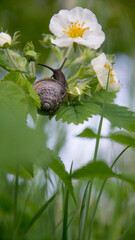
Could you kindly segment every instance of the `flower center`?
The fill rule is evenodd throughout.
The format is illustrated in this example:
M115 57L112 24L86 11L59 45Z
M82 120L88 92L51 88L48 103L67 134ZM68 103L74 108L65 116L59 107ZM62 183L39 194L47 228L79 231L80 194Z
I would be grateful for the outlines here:
M114 78L115 74L111 72L115 70L109 65L105 64L104 66L106 69L110 69L109 82L110 83L115 83L115 82Z
M67 28L65 26L63 32L67 34L69 37L73 38L82 37L85 30L89 30L89 27L83 28L85 27L83 27L85 23L84 21L81 25L79 22L79 20L77 20L77 21L73 23L72 21L70 26L69 24Z

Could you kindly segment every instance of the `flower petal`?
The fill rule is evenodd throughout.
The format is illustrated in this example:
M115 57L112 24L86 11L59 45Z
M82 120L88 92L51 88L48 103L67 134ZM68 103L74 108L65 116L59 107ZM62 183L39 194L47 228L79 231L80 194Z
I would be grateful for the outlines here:
M83 35L83 40L85 40L85 44L83 44L94 49L98 49L104 41L105 39L105 35L103 31L91 31L93 32L89 31L85 31Z
M11 45L12 40L10 35L6 33L2 32L0 34L0 47L3 47L4 44L7 43L10 45Z
M63 36L63 33L64 27L68 25L69 23L68 16L68 12L70 11L66 10L60 10L58 14L56 14L51 18L49 26L50 31L56 36L59 37Z
M111 65L110 61L107 59L106 58L105 54L103 53L101 54L97 57L92 60L91 63L93 67L93 68L95 71L100 84L104 90L105 88L106 90L106 86L108 77L109 68L110 70L110 74L109 78L108 91L119 91L121 87L121 85L118 80L117 76L114 70Z
M51 40L52 42L60 47L67 46L73 42L87 46L92 48L95 49L99 48L105 39L105 35L101 29L101 25L99 24L98 23L96 17L94 13L88 9L84 9L80 7L76 7L72 9L68 11L69 10L62 10L57 14L56 14L51 18L49 27L51 32L56 36L56 40ZM64 38L65 44L63 41ZM61 40L59 39L62 38Z
M92 22L97 22L97 20L95 15L91 10L84 8L86 9L84 9L80 7L76 7L72 9L69 11L69 13L68 17L70 22L72 21L74 22L78 20L81 20L81 22L86 22L84 21L89 22L87 21Z
M60 47L68 47L72 45L73 41L73 39L71 38L57 38L56 36L56 39L52 39L51 37L51 42L56 45Z

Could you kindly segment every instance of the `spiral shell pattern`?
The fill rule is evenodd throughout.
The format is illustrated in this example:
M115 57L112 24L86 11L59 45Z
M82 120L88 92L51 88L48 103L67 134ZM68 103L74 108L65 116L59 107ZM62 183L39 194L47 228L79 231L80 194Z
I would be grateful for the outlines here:
M41 79L37 81L33 84L33 86L35 90L39 96L41 100L41 107L40 112L50 115L56 112L59 108L62 102L64 97L66 94L66 90L64 86L56 80L54 79L49 78L47 79Z

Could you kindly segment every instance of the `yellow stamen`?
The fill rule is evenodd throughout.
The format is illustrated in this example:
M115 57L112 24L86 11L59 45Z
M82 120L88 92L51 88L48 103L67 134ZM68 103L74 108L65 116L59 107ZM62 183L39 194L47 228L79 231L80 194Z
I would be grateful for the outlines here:
M103 66L107 69L111 68L109 67L111 66L106 64Z
M111 78L109 82L111 83L115 83L116 82L112 79Z
M110 77L116 76L115 75L115 74L110 73Z
M89 27L83 28L83 27L85 23L84 21L81 25L79 22L79 20L77 20L77 21L73 23L72 21L70 26L69 24L67 29L66 27L65 29L65 26L63 32L67 34L69 37L73 38L82 37L85 30L89 30Z
M110 83L115 83L114 76L116 75L112 73L110 73L109 77L110 77L109 82ZM105 64L104 66L107 70L110 69L110 72L111 72L115 70L109 65Z

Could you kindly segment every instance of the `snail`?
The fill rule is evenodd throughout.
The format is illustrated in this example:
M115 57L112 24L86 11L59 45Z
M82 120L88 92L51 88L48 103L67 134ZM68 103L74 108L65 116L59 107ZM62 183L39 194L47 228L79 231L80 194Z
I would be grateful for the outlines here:
M38 63L40 64L37 64L45 67L49 69L53 72L53 74L51 78L45 78L37 80L33 85L34 88L36 92L39 96L41 101L41 109L38 110L40 114L45 114L50 115L54 113L58 110L61 105L63 101L65 96L67 95L67 91L68 85L66 81L65 77L62 71L61 70L63 67L66 60L66 57L59 69L54 69L46 65Z

